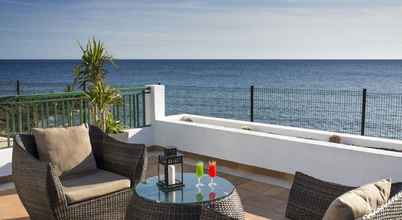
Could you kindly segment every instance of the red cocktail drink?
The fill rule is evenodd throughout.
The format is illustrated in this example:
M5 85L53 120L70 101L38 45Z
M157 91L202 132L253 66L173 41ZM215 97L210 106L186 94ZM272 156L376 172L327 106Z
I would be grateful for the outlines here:
M208 185L211 187L216 185L217 184L213 182L214 176L215 178L217 174L217 170L216 161L210 161L208 164L208 174L210 177L210 183Z

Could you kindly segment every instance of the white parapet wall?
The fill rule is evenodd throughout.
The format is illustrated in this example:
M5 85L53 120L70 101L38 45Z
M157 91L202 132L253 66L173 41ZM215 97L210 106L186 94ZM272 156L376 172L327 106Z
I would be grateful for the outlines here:
M9 176L11 175L12 171L11 165L12 157L12 148L6 148L4 149L0 149L0 177Z
M143 127L145 128L140 128L128 129L124 131L127 133L128 142L131 143L142 144L149 145L153 145L154 141L153 140L153 132L152 127Z
M402 181L402 153L398 152L374 149L342 144L328 143L327 138L333 133L327 132L319 135L321 131L309 134L310 129L301 129L281 126L277 127L265 124L190 115L175 115L155 120L152 126L154 134L154 143L167 146L174 146L181 150L245 164L291 174L300 171L322 179L338 183L357 186L384 178L390 178L394 181ZM390 141L394 144L393 148L400 149L401 141L393 141L385 139L375 138L360 139L358 135L348 135L348 140L356 138L365 144L383 147ZM190 117L194 122L180 121L183 116ZM251 131L241 129L242 126L252 127L257 130ZM313 135L315 140L310 139L305 135Z
M327 142L331 136L336 135L340 137L342 144L374 148L382 148L392 150L402 151L402 140L381 138L357 135L351 134L331 132L319 130L302 128L269 124L235 120L218 118L208 117L196 115L184 114L179 115L169 116L170 119L179 120L184 118L191 119L193 122L201 124L211 124L213 125L231 128L246 128L256 132L261 132L265 133L282 135L286 136L303 138L305 139L318 140Z

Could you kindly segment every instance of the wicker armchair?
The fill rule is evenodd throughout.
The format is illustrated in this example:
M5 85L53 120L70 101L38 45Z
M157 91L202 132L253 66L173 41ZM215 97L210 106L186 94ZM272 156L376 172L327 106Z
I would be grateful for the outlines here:
M320 180L299 172L296 172L293 184L290 191L286 213L286 217L293 220L321 220L332 201L344 193L355 188L356 187L345 186ZM402 192L396 192L396 194L391 196L391 197L387 203L366 216L362 217L363 220L379 220L402 219Z
M16 135L13 153L12 167L13 171L13 178L17 192L31 219L67 219L71 220L92 219L125 219L126 210L133 191L129 188L88 200L71 204L67 202L63 189L60 178L55 174L55 170L52 164L39 161L34 137L31 135ZM91 143L98 168L129 178L131 181L131 188L144 177L146 168L147 160L145 145L131 144L120 142L103 133L100 129L91 126L89 129Z
M201 207L200 218L200 220L235 220L234 218L224 215L218 212L213 209L206 207Z

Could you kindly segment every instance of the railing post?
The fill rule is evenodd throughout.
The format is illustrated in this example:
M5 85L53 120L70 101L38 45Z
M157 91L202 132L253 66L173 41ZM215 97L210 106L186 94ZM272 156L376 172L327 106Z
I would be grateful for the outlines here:
M250 121L253 122L254 120L254 85L251 85L250 88Z
M366 112L366 105L367 93L367 89L365 88L363 89L362 98L362 112L361 117L362 115L361 120L361 135L364 136L365 132L365 128Z
M6 127L7 143L7 147L11 147L11 141L10 132L11 134L10 127L10 110L9 110L5 112L6 114Z
M165 117L165 87L162 85L146 85L145 87L149 88L150 93L147 95L145 105L145 114L146 123L147 125L151 125L155 120L160 119Z
M19 95L20 95L20 82L21 81L17 80L16 85L16 94Z
M144 127L146 124L146 97L145 99L146 90L149 88L145 88L142 92L142 113L143 111L142 119L142 123L141 127Z

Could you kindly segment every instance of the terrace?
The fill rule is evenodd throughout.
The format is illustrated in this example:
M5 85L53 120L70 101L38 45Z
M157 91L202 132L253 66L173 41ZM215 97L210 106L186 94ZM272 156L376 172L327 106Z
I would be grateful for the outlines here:
M260 173L251 172L244 169L231 167L230 171L237 171L254 175L252 178L241 177L221 172L219 174L232 182L236 187L241 197L244 208L246 212L246 219L254 220L265 219L285 219L285 212L289 190L290 189L284 187L267 183L267 181L263 181L266 177ZM29 217L21 202L18 197L12 184L4 184L0 186L0 219L9 220L21 220L29 219ZM154 176L156 172L154 164L155 160L151 160L150 164L152 168L148 170L148 176ZM185 167L185 171L193 172L195 168L191 165L192 161L188 160ZM284 180L280 180L281 183L286 181Z
M185 171L193 172L195 161L218 160L219 174L234 184L240 195L246 215L246 219L285 219L285 213L289 195L295 172L299 171L324 180L345 185L358 186L384 178L390 178L395 182L402 182L402 173L392 167L402 167L402 141L373 137L283 126L186 114L166 115L165 104L165 86L152 85L142 90L126 91L124 109L115 109L114 114L121 116L123 121L130 127L125 134L116 137L125 142L146 144L149 152L147 176L156 176L156 158L161 152L161 147L174 146L184 153L185 161ZM79 95L62 102L58 97L34 108L10 102L22 113L15 117L7 116L8 134L10 136L35 126L48 127L56 126L59 121L63 125L71 125L75 122L82 122L82 118L86 116L85 107ZM0 219L28 219L29 218L16 193L13 184L9 182L11 173L11 148L5 148L0 151L0 179L3 183L0 187ZM327 140L335 134L341 136L344 143L331 143ZM71 113L65 118L58 117L58 111ZM35 116L41 118L34 124L26 123ZM35 114L25 113L33 110L40 109ZM26 103L32 103L32 100L22 100ZM77 111L72 111L76 105ZM10 140L6 138L4 144Z

